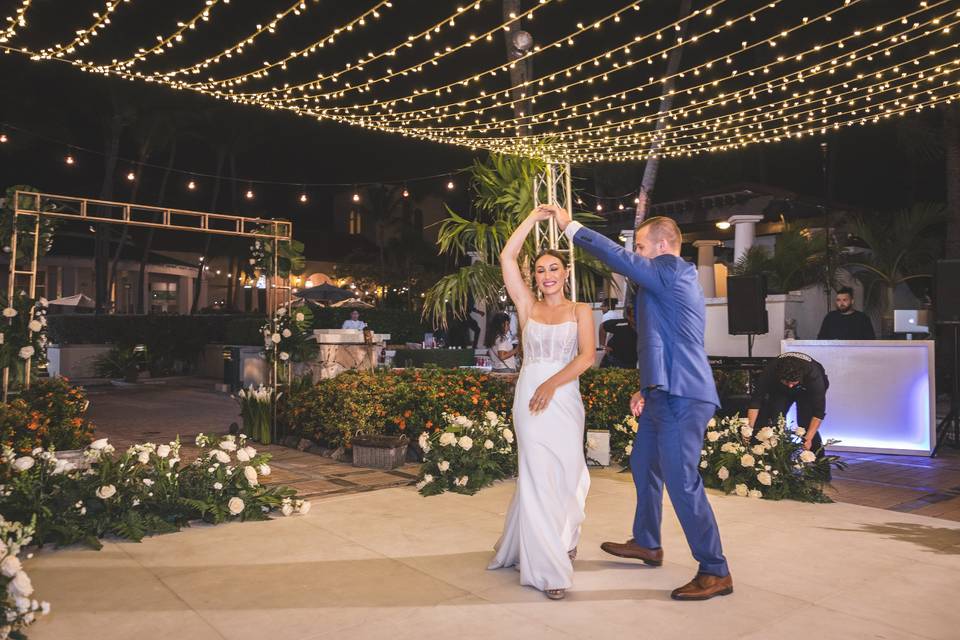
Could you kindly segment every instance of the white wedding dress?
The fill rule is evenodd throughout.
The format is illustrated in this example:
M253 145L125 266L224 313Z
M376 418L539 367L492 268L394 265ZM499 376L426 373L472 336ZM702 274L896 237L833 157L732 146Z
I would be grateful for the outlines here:
M545 410L534 416L529 412L529 401L538 386L569 363L578 353L577 323L544 324L529 318L523 331L524 359L516 387L513 409L514 424L518 440L519 470L515 493L507 513L503 534L495 547L496 554L488 569L516 566L519 570L521 583L541 590L566 589L572 586L573 566L568 553L578 546L590 479L584 458L584 410L577 380L558 388Z

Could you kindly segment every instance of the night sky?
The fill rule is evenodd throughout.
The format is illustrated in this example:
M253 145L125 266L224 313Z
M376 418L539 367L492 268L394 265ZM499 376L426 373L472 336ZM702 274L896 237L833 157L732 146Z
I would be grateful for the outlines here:
M333 195L352 186L308 188L309 203L299 203L300 183L368 183L442 174L466 167L482 153L221 101L186 91L86 73L61 62L34 62L16 54L0 56L1 99L0 123L7 123L10 142L0 147L0 184L27 183L49 192L98 197L103 179L103 157L79 149L104 150L106 124L116 102L141 114L165 110L191 113L197 122L180 134L176 168L193 174L174 175L163 205L290 218L310 251L310 239L324 232ZM944 200L944 160L936 145L940 115L929 112L882 125L852 128L827 136L832 151L831 180L835 200L864 210L895 209L917 201ZM653 201L662 201L724 185L748 181L763 182L816 197L823 193L819 139L800 142L784 142L689 159L664 161ZM335 70L369 51L379 51L455 10L457 2L395 0L394 7L363 29L341 36L333 47L291 71L293 78ZM182 0L148 3L133 0L116 11L112 25L77 54L85 60L107 61L150 44L155 35L172 32L177 22L199 11L202 2ZM213 8L210 22L188 33L187 42L143 65L144 71L184 65L223 49L256 24L291 5L291 0L235 0ZM304 16L287 19L275 35L264 39L243 60L271 59L345 22L376 3L372 0L337 2L314 2ZM30 10L30 26L10 44L38 49L70 38L71 31L91 23L91 12L103 9L103 0L35 0ZM642 163L576 167L579 188L586 194L623 197L628 205L642 170ZM565 0L526 26L537 41L547 41L566 30L574 17L587 22L625 3L611 0ZM413 62L443 45L500 23L500 1L494 0L466 13L455 29L447 30L404 59ZM464 69L485 68L506 60L502 37L430 72L429 83L464 76ZM209 192L216 163L211 139L238 138L237 173L243 180L231 187L225 184L214 207ZM115 182L114 199L130 199L132 185L124 179L138 153L134 135L123 137ZM443 193L455 210L468 210L466 179L461 177L453 194L445 190L446 177L410 185L411 191ZM673 2L645 0L640 24L663 25L675 19ZM144 167L135 198L154 205L162 169ZM864 0L859 19L903 8L903 0ZM839 4L836 0L787 1L788 8L810 12ZM598 50L623 35L606 29L581 45ZM534 57L534 76L570 61L561 54L550 62ZM11 15L20 0L0 0L0 16ZM146 162L163 166L167 151L158 148ZM417 84L396 82L383 91L403 92ZM489 81L495 90L508 86L505 73ZM290 186L257 185L246 180L290 182ZM252 203L241 196L251 186L257 194ZM185 183L194 175L199 189L189 192ZM69 168L63 158L71 152L78 162ZM217 74L245 68L223 64ZM46 138L77 146L74 150Z

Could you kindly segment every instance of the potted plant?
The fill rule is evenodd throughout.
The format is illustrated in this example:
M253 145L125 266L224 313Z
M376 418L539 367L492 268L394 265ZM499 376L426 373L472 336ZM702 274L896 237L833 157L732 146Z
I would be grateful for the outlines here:
M109 352L97 357L94 364L94 369L97 376L112 379L120 379L127 383L136 383L139 376L139 365L135 349L131 347L117 345L113 347Z

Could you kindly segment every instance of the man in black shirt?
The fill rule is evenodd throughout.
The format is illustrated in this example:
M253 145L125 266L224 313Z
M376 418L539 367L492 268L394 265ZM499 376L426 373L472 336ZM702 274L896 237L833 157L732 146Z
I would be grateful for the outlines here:
M848 287L841 287L837 292L835 300L836 310L829 312L825 317L817 337L818 340L870 340L875 339L873 325L867 315L853 308L853 290Z
M747 416L750 426L756 430L775 423L781 414L785 416L792 403L797 403L797 426L804 429L804 448L813 451L819 457L823 457L822 442L819 427L825 415L825 397L829 382L823 366L808 355L796 351L782 354L765 368L757 381L749 406Z
M624 318L620 319L615 318L608 320L602 324L603 329L610 337L605 347L606 354L603 359L600 366L604 368L620 368L637 369L637 338L633 307L629 306L624 308Z

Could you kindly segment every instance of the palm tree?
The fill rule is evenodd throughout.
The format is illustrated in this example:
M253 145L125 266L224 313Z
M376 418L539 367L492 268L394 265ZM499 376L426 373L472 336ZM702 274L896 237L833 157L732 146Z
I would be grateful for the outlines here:
M743 275L763 273L767 276L768 290L772 293L784 293L804 288L822 281L822 277L826 253L826 234L816 233L795 224L783 222L783 230L777 237L773 253L759 245L752 246L737 262L732 269L732 275Z
M441 278L425 295L423 315L432 319L436 325L445 326L448 312L458 319L466 316L468 298L472 296L476 302L499 306L504 302L502 277L498 263L500 251L513 231L534 207L533 187L535 178L544 167L541 161L513 156L492 155L485 161L475 161L471 171L471 185L474 192L473 204L477 214L473 220L448 209L449 217L441 223L438 240L439 252L457 260L471 253L479 257L475 262ZM586 298L593 297L596 276L609 276L609 271L595 259L578 249L576 253L578 291ZM534 237L527 240L520 258L521 267L528 276L536 250ZM581 221L599 220L593 214L578 213L574 216Z
M650 208L652 194L659 168L659 158L658 153L661 146L661 140L656 134L663 130L668 122L665 115L672 108L675 92L675 77L679 70L682 56L683 46L678 46L670 52L665 75L667 79L664 83L653 136L651 142L638 195L638 201L635 213L635 228L639 226L645 219ZM691 12L691 0L682 0L678 18L684 21L680 24L679 38L685 38L689 20L684 20Z
M851 222L851 232L866 248L866 253L847 261L843 267L864 284L866 303L880 306L882 335L890 335L893 331L894 292L897 286L918 279L931 277L932 263L939 252L940 240L930 233L931 229L945 221L945 207L940 204L918 204L890 215L855 216Z

